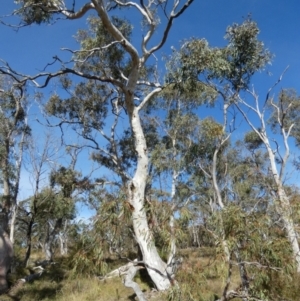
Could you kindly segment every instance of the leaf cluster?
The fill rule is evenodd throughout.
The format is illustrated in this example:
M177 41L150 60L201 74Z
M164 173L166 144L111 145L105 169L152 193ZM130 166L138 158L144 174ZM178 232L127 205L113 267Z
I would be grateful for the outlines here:
M174 51L168 63L168 73L166 81L173 84L175 89L187 98L191 95L199 100L200 94L207 102L213 102L217 97L220 92L219 84L222 83L224 88L223 95L230 87L234 91L240 91L248 88L251 79L255 72L262 70L272 57L269 51L264 48L264 43L258 40L259 30L256 23L247 18L241 25L233 24L227 28L225 38L228 42L228 45L222 48L211 48L205 39L193 39L186 41L178 51Z
M81 128L83 135L88 135L92 129L100 130L104 125L104 119L107 114L107 97L110 93L103 84L92 81L80 82L75 88L74 91L70 91L71 96L69 98L63 99L57 94L51 96L45 107L47 113L52 116L59 118L64 122L73 126ZM67 80L63 76L63 81Z
M130 62L123 47L120 43L116 42L114 38L103 25L100 19L95 17L88 18L89 30L79 30L76 36L77 40L80 44L81 49L74 57L77 66L82 72L86 72L100 76L117 79L123 81L122 74L128 76L130 68ZM111 21L114 26L116 26L126 39L130 40L132 29L132 25L126 20L112 15Z
M54 13L58 11L57 7L62 2L58 0L15 0L14 2L21 7L16 11L17 13L22 19L25 24L28 25L35 23L37 24L48 23L50 22L52 18Z
M235 24L232 25L227 28L225 38L228 42L228 46L223 50L229 65L229 70L224 73L223 75L232 85L235 91L247 88L254 73L264 68L266 64L270 62L272 56L269 51L264 48L264 43L258 40L259 29L256 23L250 19L246 19L241 25Z
M244 142L246 146L249 150L257 150L263 143L263 142L259 136L255 131L249 131L251 132L247 132L244 137Z

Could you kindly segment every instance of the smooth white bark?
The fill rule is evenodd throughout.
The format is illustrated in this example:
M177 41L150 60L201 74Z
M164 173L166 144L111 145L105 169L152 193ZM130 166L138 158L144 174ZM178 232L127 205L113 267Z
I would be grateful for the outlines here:
M132 211L133 228L134 228L135 237L138 243L142 253L144 263L151 278L155 284L158 290L164 290L170 288L170 281L168 278L166 271L167 265L160 257L155 246L153 237L148 225L144 204L145 196L145 190L148 173L148 155L146 142L137 108L134 106L131 116L131 124L135 139L135 147L138 157L136 171L132 180L128 186L129 200Z
M281 177L279 175L276 164L276 159L274 153L269 144L267 140L263 143L265 143L269 157L271 169L272 171L273 177L277 187L277 191L276 193L278 198L275 202L277 211L281 218L285 229L286 235L291 245L293 253L296 263L297 272L300 273L300 250L298 241L298 237L292 217L292 210L289 199L284 189Z
M258 117L261 124L261 129L259 130L253 125L248 116L242 109L240 105L236 103L236 106L243 116L246 121L255 133L259 136L266 148L268 155L270 167L276 188L276 197L275 204L277 213L279 214L282 220L287 239L289 240L292 250L296 265L297 272L300 273L300 250L298 241L298 237L292 217L292 210L289 199L285 191L283 183L283 178L287 161L289 157L288 137L292 126L291 125L287 133L286 132L282 123L281 122L279 117L280 113L279 107L277 107L278 120L285 148L285 153L281 163L280 171L276 161L275 152L272 148L267 133L264 114L264 109L261 113L259 106L258 97L254 92L248 91L253 97L255 101L255 107L250 105L242 99L239 98L241 104L245 105L248 108L255 112ZM273 107L274 103L272 103Z

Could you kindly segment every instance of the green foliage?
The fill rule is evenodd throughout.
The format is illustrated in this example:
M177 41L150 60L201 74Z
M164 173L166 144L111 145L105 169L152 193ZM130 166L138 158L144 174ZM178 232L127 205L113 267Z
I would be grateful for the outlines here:
M253 131L246 133L244 137L244 141L247 148L251 150L255 150L259 148L263 143L263 142L257 133Z
M245 212L238 206L233 205L226 208L222 214L224 228L226 239L230 246L230 248L233 252L238 251L239 255L246 264L245 267L248 273L248 277L254 279L250 283L251 295L258 297L264 294L265 298L269 298L273 300L275 298L282 297L282 292L284 288L289 282L290 277L294 274L293 259L292 251L289 246L288 242L284 236L281 228L272 223L268 215L257 212ZM239 265L240 258L235 258ZM283 273L285 275L285 279L281 276Z
M166 65L168 70L166 77L167 88L163 92L163 97L166 99L171 99L176 97L199 105L202 102L211 103L215 100L217 93L215 89L202 81L199 81L199 75L204 72L210 63L214 61L212 50L209 48L206 40L197 40L193 39L193 40L185 42L179 51L175 51L168 60Z
M23 132L27 135L30 135L30 129L25 120L26 118L26 112L27 104L25 91L20 90L14 87L14 82L10 79L4 76L0 76L0 86L2 91L0 93L0 125L1 123L0 132L0 137L1 147L4 147L5 139L10 139L11 146L14 146L13 142L13 138L20 136Z
M247 88L254 73L264 68L266 64L270 62L272 56L269 51L264 48L264 43L258 40L259 29L256 23L250 19L246 19L241 25L235 24L232 25L227 28L225 37L229 44L223 51L229 63L229 70L227 70L221 75L224 77L231 83L235 91Z
M42 224L42 221L46 222L47 218L57 219L65 217L69 219L74 218L75 214L75 206L73 201L69 198L65 198L63 191L58 193L51 189L46 188L41 191L37 197L36 205L39 209L39 214L38 219ZM32 200L33 202L33 197Z
M56 185L60 186L61 192L63 196L66 200L71 197L72 194L76 188L77 184L79 184L79 179L77 178L81 175L79 173L71 169L66 168L62 166L57 170L53 170L50 174L50 185L53 189Z
M29 25L33 23L41 24L42 23L49 23L51 20L54 13L59 10L59 4L61 4L61 1L57 0L14 0L16 1L13 1L21 7L17 10L17 14L20 15L23 21L26 25Z
M70 258L70 265L72 268L72 274L75 278L77 274L83 275L105 275L107 272L107 264L104 259L104 253L102 247L101 241L94 235L83 225L82 233L78 238L76 245L73 246L72 254Z
M151 163L145 208L148 225L160 253L166 258L175 232L177 245L188 245L192 225L204 229L207 239L207 244L216 246L212 252L223 254L222 247L225 239L232 257L231 261L238 267L244 266L249 276L251 296L267 300L291 296L285 288L294 273L292 253L272 204L271 194L272 182L265 163L265 155L259 148L262 143L258 133L250 132L245 135L243 142L250 154L244 155L245 148L240 152L232 147L226 133L226 127L210 117L201 120L191 111L204 103L213 104L219 96L228 105L237 100L237 93L247 89L255 72L262 70L271 59L270 53L258 39L259 30L255 22L247 18L241 25L235 24L227 28L225 38L229 44L222 48L212 48L205 39L192 39L184 42L181 48L173 53L167 61L168 71L162 93L148 107L144 115L140 115L148 149L151 153ZM79 179L80 174L69 168L62 167L50 173L50 186L25 201L22 219L26 222L30 214L36 213L34 222L40 226L54 220L59 229L63 220L74 218L75 210L73 194L82 185L89 188L89 201L98 211L92 223L79 225L73 239L70 263L73 275L104 275L109 267L108 253L130 256L135 250L131 216L132 206L128 201L125 189L127 178L124 174L132 172L138 159L135 152L135 138L131 130L125 130L118 134L120 111L127 113L123 86L127 86L127 78L131 75L131 58L122 43L115 40L97 16L88 20L89 28L78 32L76 38L81 48L74 53L74 69L88 75L81 82L73 81L66 74L60 77L60 86L69 96L64 97L57 93L52 95L45 106L48 115L59 118L62 126L69 127L86 140L95 151L90 157L102 166L118 173L124 186L116 184L117 188L93 187L87 179ZM226 279L225 266L216 262L204 268L197 257L192 266L183 266L182 272L178 274L179 285L169 291L169 300L212 300L222 293L220 281L217 289L208 288L209 281L216 279ZM273 129L289 129L299 144L299 98L294 91L282 90L276 103L269 99L270 108L276 108L271 113L270 124ZM49 22L62 3L58 0L19 0L20 9L17 13L21 15L25 24ZM16 110L15 97L20 95L11 90L1 94L1 107L0 122L17 125L18 130L24 131L25 110ZM112 16L111 21L128 41L131 37L133 27L127 20ZM130 105L135 106L156 84L143 84L135 82L137 87L132 96L134 100ZM152 66L140 66L138 80L156 81L156 75ZM161 133L157 128L157 116L148 117L155 106L166 111ZM115 115L115 123L111 128L111 136L103 133L111 104ZM156 179L170 181L170 174L176 187L169 193L169 183L157 190ZM170 216L176 216L174 229L170 229ZM98 140L98 133L109 142L106 146ZM217 193L223 199L224 207L217 203ZM216 175L212 174L217 153ZM215 175L220 188L211 180ZM0 151L1 160L5 149L2 145ZM299 215L295 213L293 217L298 221ZM41 227L39 235L46 231ZM297 288L290 285L291 290Z
M179 50L173 53L167 66L169 71L166 82L174 84L172 88L178 91L182 98L190 99L192 98L205 100L209 103L213 103L222 89L221 97L227 97L229 85L235 91L240 91L248 88L251 78L255 72L262 70L272 57L269 51L264 48L264 43L258 40L259 30L256 23L247 18L241 25L235 24L227 28L225 38L228 42L227 46L223 48L211 48L206 40L202 39L192 39L185 42ZM224 86L221 90L219 86L220 82Z
M85 81L87 82L82 82L77 85L72 93L69 88L70 82L68 84L68 88L66 88L73 96L64 100L57 94L52 95L46 105L46 111L49 115L54 116L67 121L65 122L72 124L74 128L80 128L82 131L82 135L90 135L91 129L95 129L99 130L103 128L104 124L103 120L107 114L107 108L108 104L106 100L110 93L103 84L96 83L92 81ZM65 84L66 76L61 78L63 86Z
M77 66L81 71L100 76L109 77L123 81L122 74L127 76L130 69L130 63L122 46L120 43L116 43L114 37L112 37L99 19L100 18L92 17L88 19L89 26L89 30L82 30L78 31L76 38L80 45L82 51L76 54ZM120 31L127 40L130 40L132 30L132 26L128 21L112 15L112 22ZM91 55L87 51L91 49L98 49ZM88 57L85 55L89 54Z
M215 121L211 118L205 118L201 123L201 128L203 139L207 140L211 140L214 141L219 139L224 135L224 131L223 126Z
M200 122L198 132L195 139L186 155L186 161L189 166L189 172L196 181L196 177L201 177L197 180L202 181L205 176L202 170L209 170L212 164L214 155L216 150L218 149L217 172L218 173L217 177L222 176L223 178L223 173L226 167L226 152L230 145L230 140L228 139L225 143L223 140L226 134L222 125L214 120L212 117L207 117ZM201 165L203 169L199 169L197 166L197 163Z
M10 214L11 205L16 202L17 195L19 188L19 180L21 167L18 162L22 161L23 152L26 147L27 139L31 132L29 126L27 125L26 112L27 97L25 87L20 88L15 86L15 82L9 77L1 75L0 78L0 172L1 174L0 185L3 185L3 196L0 196L0 207L6 215Z

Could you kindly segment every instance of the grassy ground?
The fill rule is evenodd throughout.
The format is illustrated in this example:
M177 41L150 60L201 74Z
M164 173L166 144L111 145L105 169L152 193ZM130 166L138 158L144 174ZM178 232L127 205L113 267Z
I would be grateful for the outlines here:
M124 287L121 278L117 278L100 281L95 277L90 277L79 275L71 277L65 260L61 259L56 265L53 265L46 270L40 278L32 283L16 284L12 287L9 294L5 296L0 296L0 301L34 301L43 300L48 301L52 300L63 301L116 301L135 300L135 296L132 290ZM184 301L203 300L212 301L222 294L227 276L227 266L222 262L222 258L218 258L208 249L198 249L194 250L185 250L181 251L181 256L185 259L177 274L177 280L179 284L180 290L175 287L169 291L164 293L159 293L154 291L143 273L137 276L136 280L140 285L146 295L148 300L155 301L167 300L178 301ZM237 271L235 270L233 274L231 287L235 288L239 284Z

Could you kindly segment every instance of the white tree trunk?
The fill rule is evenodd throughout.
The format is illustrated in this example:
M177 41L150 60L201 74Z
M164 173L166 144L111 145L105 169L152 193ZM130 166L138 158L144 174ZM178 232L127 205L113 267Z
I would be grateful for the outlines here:
M58 237L60 244L60 254L62 255L66 255L68 254L68 250L67 237L63 234L59 234Z
M253 125L245 112L241 109L239 105L236 106L242 114L246 121L250 126L255 133L259 136L266 148L268 155L272 174L277 190L276 192L277 196L277 200L275 201L276 211L280 216L284 225L286 236L290 243L295 261L298 274L300 271L300 253L299 244L297 238L297 234L292 217L292 209L290 203L283 186L283 179L282 179L287 161L289 157L289 151L288 140L290 129L287 134L281 122L280 115L280 109L281 108L277 107L278 121L278 125L280 126L284 144L285 148L285 154L281 166L280 173L277 168L275 153L272 148L268 137L266 131L266 127L263 113L260 112L259 107L258 100L258 96L254 94L251 95L255 98L256 108L249 106L245 101L240 101L255 112L259 118L261 123L261 129L260 131Z
M297 272L300 273L300 252L297 233L295 229L294 223L292 217L292 210L289 199L283 187L282 179L279 174L277 169L275 156L272 150L268 141L267 140L263 140L267 148L268 153L273 177L277 187L277 195L278 199L275 203L277 212L280 216L284 225L285 229L286 235L290 243L296 263Z
M63 255L67 255L68 253L68 232L67 234L68 228L68 220L65 220L63 225L63 229L58 233L58 237L60 245L60 254Z
M144 262L150 277L155 284L158 290L167 290L170 286L170 281L166 272L167 264L163 262L158 253L150 230L148 224L144 206L145 194L145 190L148 173L148 155L146 142L141 124L140 118L138 113L138 109L134 107L130 115L132 129L134 134L135 142L135 148L138 156L136 172L132 180L128 186L129 201L131 206L133 225L135 237L142 253Z
M12 244L14 244L14 240L15 226L17 214L17 210L18 208L17 204L13 204L11 208L11 212L10 225L10 239Z
M217 177L217 156L221 146L225 141L226 140L223 140L219 147L217 147L214 153L212 165L212 180L215 193L216 193L217 199L218 204L221 210L222 211L223 211L225 206L223 201L222 198L220 189L218 184ZM230 262L230 251L228 245L228 243L225 237L223 221L223 219L220 211L219 213L219 217L221 225L220 227L221 233L220 237L225 257L226 262Z
M179 174L175 169L176 155L177 155L176 148L176 141L174 138L172 142L173 146L173 166L172 179L171 198L172 210L169 222L170 230L170 238L171 240L170 245L170 249L167 264L167 269L168 275L170 278L174 278L175 271L174 269L173 262L175 261L176 251L176 246L175 229L174 218L176 203L175 205L175 200L177 181Z
M43 247L46 260L47 260L51 261L53 257L52 247L50 242L48 241L45 242Z

